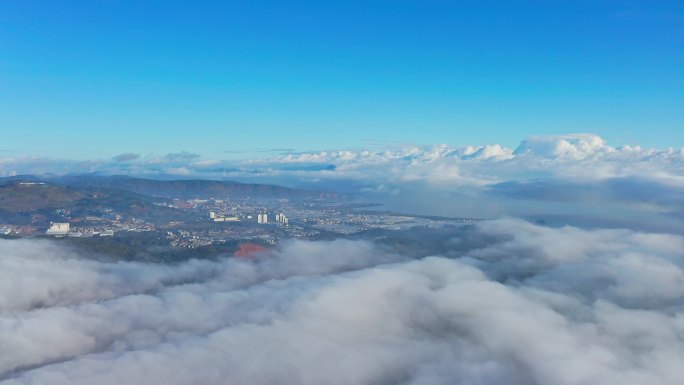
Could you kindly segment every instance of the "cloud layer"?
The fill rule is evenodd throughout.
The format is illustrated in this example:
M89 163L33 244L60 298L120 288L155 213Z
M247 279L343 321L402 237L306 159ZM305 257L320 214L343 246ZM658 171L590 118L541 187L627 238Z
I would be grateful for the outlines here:
M602 384L679 384L684 374L681 363L684 359L684 239L677 236L614 230L551 229L514 219L479 223L467 237L457 229L447 241L458 253L450 257L430 256L412 260L365 241L293 242L257 260L189 261L175 266L88 260L46 242L0 241L0 383L4 384L275 384L540 384L549 385Z
M637 176L648 177L669 175L672 182L682 183L684 171L684 149L644 149L638 146L612 147L596 134L571 134L553 136L533 136L523 140L516 149L505 148L497 144L480 146L451 147L443 145L382 150L349 150L294 153L286 153L271 158L232 160L202 158L200 154L186 152L172 153L160 156L123 153L108 160L77 161L26 157L0 158L0 176L28 174L57 174L87 172L167 176L188 176L224 178L261 175L268 176L289 175L298 177L327 178L347 178L370 180L380 177L384 182L411 180L468 185L482 185L523 177L556 175L566 177L599 178Z

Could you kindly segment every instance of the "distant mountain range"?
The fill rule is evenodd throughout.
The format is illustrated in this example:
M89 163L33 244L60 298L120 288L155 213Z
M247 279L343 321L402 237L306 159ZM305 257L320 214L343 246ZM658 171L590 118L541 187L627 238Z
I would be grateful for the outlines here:
M263 184L249 184L230 181L200 180L157 180L137 178L125 176L67 176L58 178L57 182L68 186L118 189L151 196L178 199L207 198L242 198L246 197L257 198L288 198L292 199L318 196L321 193L313 191L289 188L280 186Z
M42 177L29 175L0 178L0 185L10 182L41 182L73 188L93 188L121 190L149 196L173 199L213 198L269 198L273 199L286 198L290 199L315 197L325 193L308 190L296 189L273 185L261 184L249 184L230 181L200 180L196 179L182 180L158 180L121 176L77 175L72 176Z

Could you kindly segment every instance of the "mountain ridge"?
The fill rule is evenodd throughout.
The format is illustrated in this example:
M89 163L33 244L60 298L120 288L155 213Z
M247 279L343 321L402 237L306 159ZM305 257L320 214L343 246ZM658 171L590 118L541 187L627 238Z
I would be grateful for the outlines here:
M97 175L82 174L78 175L56 176L44 176L26 175L0 178L0 185L11 181L42 182L74 188L99 188L120 190L153 197L172 199L233 198L285 198L292 199L314 197L323 194L331 194L317 191L292 188L268 184L243 183L235 181L224 181L200 179L186 179L164 180L142 178L123 175Z

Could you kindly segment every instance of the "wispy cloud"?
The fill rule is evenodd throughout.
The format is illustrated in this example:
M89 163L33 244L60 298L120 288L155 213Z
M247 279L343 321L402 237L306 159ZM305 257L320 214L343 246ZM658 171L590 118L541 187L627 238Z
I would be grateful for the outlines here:
M184 152L170 153L166 154L163 158L165 160L169 162L175 162L190 161L195 160L201 157L201 155L200 154L183 151Z
M140 154L132 153L123 153L121 154L116 156L111 159L118 162L123 162L132 161L140 158Z

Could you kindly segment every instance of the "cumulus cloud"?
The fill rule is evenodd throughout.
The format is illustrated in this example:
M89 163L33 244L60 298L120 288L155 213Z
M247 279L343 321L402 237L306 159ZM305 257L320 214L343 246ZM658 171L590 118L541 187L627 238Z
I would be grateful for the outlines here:
M551 136L534 136L522 141L518 148L514 152L515 155L522 155L529 154L551 159L583 159L590 156L594 156L603 152L615 152L613 148L607 145L605 141L597 135L589 134L571 134L573 135Z
M523 384L527 385L622 384L679 384L684 373L680 363L684 360L684 265L684 239L678 236L618 230L583 230L571 227L551 229L512 219L479 223L467 237L456 231L448 242L459 252L448 257L427 255L412 260L365 241L292 242L258 259L195 260L173 265L88 260L47 242L0 240L0 383L5 384L264 384Z

